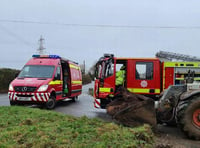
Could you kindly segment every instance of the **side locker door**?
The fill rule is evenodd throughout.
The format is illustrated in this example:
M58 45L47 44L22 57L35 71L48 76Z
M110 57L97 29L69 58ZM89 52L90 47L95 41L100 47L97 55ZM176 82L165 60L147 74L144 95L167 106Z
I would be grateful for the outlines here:
M161 84L160 73L161 75L160 68L160 61L155 59L156 60L134 59L132 60L130 60L128 64L129 68L128 69L128 76L127 74L128 80L127 87L131 92L141 94L148 94L153 95L160 94L160 88Z
M164 67L165 69L164 73L163 71L164 75L164 82L163 83L164 87L162 88L167 89L170 85L174 85L174 68L172 67Z

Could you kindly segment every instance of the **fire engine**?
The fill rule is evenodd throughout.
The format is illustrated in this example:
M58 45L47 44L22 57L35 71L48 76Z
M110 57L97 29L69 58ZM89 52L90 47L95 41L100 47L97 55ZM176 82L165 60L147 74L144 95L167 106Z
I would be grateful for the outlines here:
M55 106L57 101L67 99L71 99L75 101L81 93L82 89L82 79L80 66L75 62L63 58L57 55L33 55L31 59L27 62L17 77L10 83L9 88L8 94L10 102L10 105L34 104L40 104L44 105L49 109L53 109Z
M115 95L115 74L118 69L124 64L126 68L126 74L124 83L124 87L128 89L129 91L134 93L143 94L152 98L157 99L163 90L167 89L170 85L179 85L184 84L188 81L191 76L193 76L195 81L200 81L200 62L185 62L179 61L173 62L171 61L161 62L159 58L128 58L114 57L114 55L107 54L99 60L96 65L96 69L95 73L96 77L94 90L95 104L94 104L96 108L105 108L107 104L111 101L109 96Z
M200 61L162 61L158 58L126 58L116 57L112 54L106 54L100 58L96 64L95 76L94 93L93 91L94 99L94 108L100 108L105 109L107 105L115 99L116 91L115 81L116 77L116 73L122 65L126 67L125 71L126 71L125 79L123 85L128 91L137 94L141 94L146 96L155 100L156 116L158 122L165 123L171 125L177 124L190 138L200 139L200 82ZM118 115L123 111L119 111ZM144 120L147 117L143 117ZM131 111L128 110L124 112Z

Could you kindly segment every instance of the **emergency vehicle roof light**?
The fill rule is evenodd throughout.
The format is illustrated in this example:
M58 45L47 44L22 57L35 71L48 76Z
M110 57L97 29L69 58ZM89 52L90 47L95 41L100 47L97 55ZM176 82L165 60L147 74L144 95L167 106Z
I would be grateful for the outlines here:
M49 55L49 58L53 58L57 59L58 58L62 58L60 56L56 55Z
M37 58L50 58L55 59L62 58L60 56L56 55L32 55L32 57Z
M32 55L32 57L37 58L41 57L39 56L41 55Z

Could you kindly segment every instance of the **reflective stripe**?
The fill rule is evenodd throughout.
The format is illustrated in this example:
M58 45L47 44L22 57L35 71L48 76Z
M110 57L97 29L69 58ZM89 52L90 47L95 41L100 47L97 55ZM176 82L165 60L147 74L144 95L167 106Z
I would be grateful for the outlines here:
M70 64L69 67L72 68L79 70L81 69L79 68L81 67Z
M36 98L37 96L38 101L42 101L42 100L39 93L36 93Z
M152 89L138 88L128 88L129 91L135 93L150 93L150 90L154 90L154 93L160 93L160 89Z
M12 101L18 101L19 98L28 98L31 100L24 100L27 101L37 101L44 102L48 101L49 97L50 97L50 93L27 93L13 92L9 92L8 95L9 95L9 99ZM21 97L16 96L18 95L21 95ZM29 97L29 96L26 95L33 95Z
M35 98L35 94L32 98L33 101L37 101L36 96Z
M72 81L72 84L82 84L82 81Z
M99 90L99 92L111 92L111 88L106 88L100 87Z
M46 100L47 102L50 96L50 93L45 93L46 97Z
M164 62L164 67L200 67L200 62Z
M198 78L194 78L194 80L200 80L200 77L196 77Z
M155 93L160 93L160 89L155 89Z
M100 105L100 99L94 99L94 107L97 108L101 108Z
M49 84L50 85L63 84L63 81L59 80L54 80L56 81L50 81Z
M185 80L185 78L174 78L177 80ZM196 78L193 79L195 80L200 80L200 77L196 77Z

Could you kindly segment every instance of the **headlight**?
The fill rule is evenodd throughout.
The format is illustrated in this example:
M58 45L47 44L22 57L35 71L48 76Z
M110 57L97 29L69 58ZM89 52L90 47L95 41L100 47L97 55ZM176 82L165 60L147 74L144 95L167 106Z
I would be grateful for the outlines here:
M10 83L9 87L9 91L13 91L14 89L12 85Z
M48 87L48 85L43 85L39 87L38 92L42 91L46 91Z

